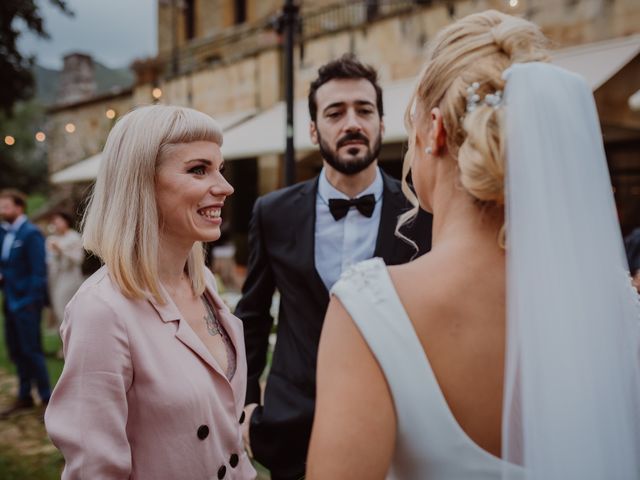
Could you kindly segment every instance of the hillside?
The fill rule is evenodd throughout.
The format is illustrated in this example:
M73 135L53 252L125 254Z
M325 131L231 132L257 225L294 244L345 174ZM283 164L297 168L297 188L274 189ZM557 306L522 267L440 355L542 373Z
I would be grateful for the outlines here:
M133 84L134 78L134 73L127 68L111 69L95 61L95 72L97 87L97 93L104 93L117 86L122 87L127 87ZM50 69L36 65L34 71L36 82L36 98L45 104L52 104L57 95L59 79L61 72L57 70Z

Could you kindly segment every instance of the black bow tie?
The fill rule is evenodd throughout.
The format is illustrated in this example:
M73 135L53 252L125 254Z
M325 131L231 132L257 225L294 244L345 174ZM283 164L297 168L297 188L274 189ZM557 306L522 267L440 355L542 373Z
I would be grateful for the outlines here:
M329 206L330 212L336 221L346 216L349 210L353 206L355 206L361 214L367 217L372 217L375 207L375 196L372 194L368 194L354 199L329 199Z

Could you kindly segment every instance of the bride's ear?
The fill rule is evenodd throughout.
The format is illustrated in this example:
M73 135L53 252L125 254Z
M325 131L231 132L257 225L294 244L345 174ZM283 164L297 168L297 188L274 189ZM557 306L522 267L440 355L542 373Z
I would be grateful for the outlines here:
M446 133L443 122L442 112L437 106L430 110L430 119L429 117L430 124L428 140L432 155L437 156L441 155L446 147Z

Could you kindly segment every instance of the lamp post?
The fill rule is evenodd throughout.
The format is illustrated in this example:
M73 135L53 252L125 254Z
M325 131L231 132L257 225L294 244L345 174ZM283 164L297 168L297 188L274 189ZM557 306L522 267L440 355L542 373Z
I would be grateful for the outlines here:
M285 183L287 186L295 183L295 159L294 136L294 55L295 32L298 20L299 6L292 0L285 0L281 16L278 22L278 33L284 34L284 41L283 45L284 53L284 71L285 85L286 119L285 131L286 139L285 162Z

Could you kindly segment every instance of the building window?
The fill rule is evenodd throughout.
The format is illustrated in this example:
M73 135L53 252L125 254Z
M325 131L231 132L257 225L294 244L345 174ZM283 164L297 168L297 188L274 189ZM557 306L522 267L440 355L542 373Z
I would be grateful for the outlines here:
M240 24L246 22L247 18L246 0L235 0L234 3L235 24Z
M371 21L377 18L380 12L379 0L366 0L366 15L367 21Z
M185 28L185 32L186 40L192 40L195 36L195 0L184 0L184 12Z

